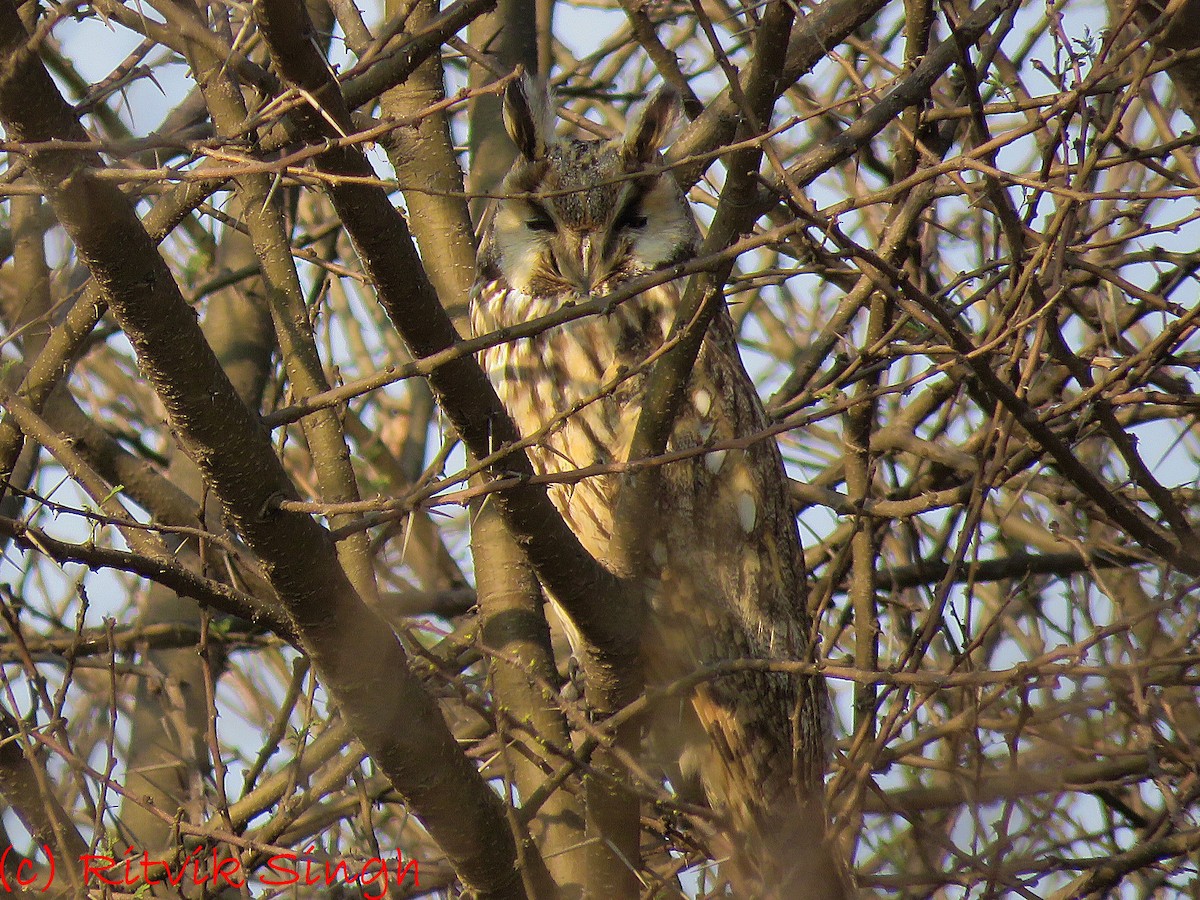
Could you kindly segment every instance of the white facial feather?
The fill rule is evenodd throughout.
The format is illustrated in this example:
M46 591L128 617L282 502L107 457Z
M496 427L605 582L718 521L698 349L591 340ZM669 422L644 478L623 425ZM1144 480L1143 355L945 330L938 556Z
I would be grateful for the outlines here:
M678 258L681 248L691 244L695 237L695 226L691 211L668 175L659 180L642 201L642 210L647 219L647 226L638 233L631 246L631 254L648 272Z
M497 262L509 285L521 293L529 293L531 280L539 263L549 252L549 241L544 233L532 231L526 225L527 213L523 204L505 201L498 206L493 224L493 246L497 256Z

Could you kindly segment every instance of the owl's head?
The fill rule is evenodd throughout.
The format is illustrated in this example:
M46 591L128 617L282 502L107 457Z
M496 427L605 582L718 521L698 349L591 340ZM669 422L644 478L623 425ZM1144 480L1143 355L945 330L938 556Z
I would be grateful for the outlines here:
M634 118L630 132L624 139L589 141L555 137L550 103L524 79L515 79L505 91L503 118L520 155L500 190L506 198L499 201L484 241L483 264L501 274L511 287L531 296L604 295L622 280L683 260L694 252L698 232L686 200L670 172L658 172L660 147L677 114L676 95L660 88Z

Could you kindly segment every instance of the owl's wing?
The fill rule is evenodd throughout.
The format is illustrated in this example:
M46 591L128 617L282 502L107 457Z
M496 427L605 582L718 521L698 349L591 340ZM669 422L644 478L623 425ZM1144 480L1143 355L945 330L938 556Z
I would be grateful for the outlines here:
M743 660L812 661L815 634L806 604L801 549L782 460L760 400L738 352L731 317L722 309L711 324L689 382L687 399L677 418L672 444L677 449L725 444L725 448L665 467L663 504L666 559L657 605L664 655L674 656L673 665L695 669ZM823 834L821 815L828 704L821 679L777 671L742 669L706 681L691 694L691 706L708 739L695 758L709 802L733 821L735 833L752 845L736 855L772 868L760 874L765 883L794 880L788 873L828 867L830 855L820 851L807 863L787 844Z

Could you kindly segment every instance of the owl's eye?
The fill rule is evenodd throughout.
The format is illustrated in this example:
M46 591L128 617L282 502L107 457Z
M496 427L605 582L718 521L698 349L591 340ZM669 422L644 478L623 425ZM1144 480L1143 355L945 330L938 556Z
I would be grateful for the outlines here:
M631 229L635 230L643 228L647 225L647 217L640 212L639 203L636 199L624 207L614 222L614 228L618 230Z
M526 227L532 231L541 232L553 232L557 230L555 223L543 206L535 204L530 204L531 215L526 221Z

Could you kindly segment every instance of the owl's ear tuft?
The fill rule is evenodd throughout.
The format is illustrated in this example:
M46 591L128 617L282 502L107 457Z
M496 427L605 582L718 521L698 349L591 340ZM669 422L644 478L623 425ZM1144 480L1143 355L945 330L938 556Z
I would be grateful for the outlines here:
M541 159L545 156L549 136L545 110L549 105L544 91L539 89L527 74L523 74L508 83L503 94L503 119L507 131L523 157L531 162Z
M636 117L624 144L623 152L628 163L632 165L642 165L650 163L661 148L678 115L679 107L678 94L667 85L656 90Z

